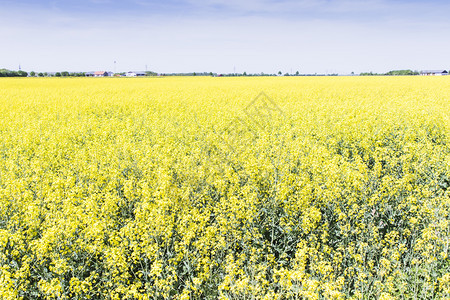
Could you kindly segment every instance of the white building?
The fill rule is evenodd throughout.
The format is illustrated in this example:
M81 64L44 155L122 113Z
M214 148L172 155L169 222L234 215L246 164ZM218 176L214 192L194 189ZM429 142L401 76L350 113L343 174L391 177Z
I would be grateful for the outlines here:
M448 75L448 72L445 70L424 70L419 73L423 76L437 76Z
M93 77L104 77L108 76L108 73L105 71L96 71L93 73Z
M126 73L126 76L129 77L135 77L146 76L146 72L132 71L130 71Z

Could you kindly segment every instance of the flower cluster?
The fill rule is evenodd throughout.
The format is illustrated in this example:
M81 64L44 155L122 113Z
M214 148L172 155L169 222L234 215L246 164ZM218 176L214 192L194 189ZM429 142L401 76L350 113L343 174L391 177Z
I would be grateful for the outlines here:
M0 274L0 299L441 299L450 297L450 119L450 82L447 78L399 77L173 78L38 79L34 78L0 80ZM278 111L256 125L233 123L244 118L250 102L263 89L274 101Z

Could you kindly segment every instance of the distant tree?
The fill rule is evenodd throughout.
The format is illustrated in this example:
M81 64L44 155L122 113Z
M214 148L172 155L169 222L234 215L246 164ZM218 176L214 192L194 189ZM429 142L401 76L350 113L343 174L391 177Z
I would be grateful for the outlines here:
M280 71L279 70L278 75L282 75L282 72Z
M394 76L402 76L415 75L419 75L419 72L410 70L394 70L386 73L385 75Z
M243 76L247 76L247 74L244 70L243 75Z
M31 71L30 74L31 77L35 77L36 75L37 74L33 71Z
M56 72L55 75L55 77L61 77L61 73L60 72Z
M20 70L17 72L17 76L22 77L27 77L28 75L28 73L24 71Z
M61 76L68 77L69 76L69 72L65 71L63 71L62 73L61 71Z
M41 71L40 73L38 73L39 78L40 77L44 77L44 75Z
M359 76L374 76L381 75L376 73L370 72L364 72L359 74L361 75Z
M0 77L27 77L28 75L28 73L24 71L18 70L20 71L13 71L5 69L0 69Z
M295 75L298 76L300 75L299 71L296 71Z

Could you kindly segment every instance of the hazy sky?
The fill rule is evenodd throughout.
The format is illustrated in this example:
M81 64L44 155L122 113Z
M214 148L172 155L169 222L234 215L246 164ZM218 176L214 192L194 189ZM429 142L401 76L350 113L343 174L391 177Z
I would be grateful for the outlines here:
M397 69L450 69L450 0L297 0L214 0L210 1L194 0L171 0L165 1L143 0L52 0L0 0L0 68L18 70L19 63L25 71L71 71L114 70L114 60L117 71L142 70L148 69L159 72L186 72L190 71L228 73L235 72L268 73L282 72L319 73L344 73L368 71L381 72Z

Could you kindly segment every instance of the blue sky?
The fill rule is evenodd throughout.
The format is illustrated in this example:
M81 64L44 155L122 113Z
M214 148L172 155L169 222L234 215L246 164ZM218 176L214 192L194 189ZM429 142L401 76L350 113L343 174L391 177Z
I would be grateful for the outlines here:
M317 73L384 72L395 69L450 69L450 0L436 0L424 1L388 0L280 0L213 0L209 1L193 0L172 0L164 1L142 0L65 0L42 1L20 0L0 0L0 42L0 68L18 69L19 63L26 71L68 71L113 70L116 61L116 71L143 70L147 69L159 72L187 72L191 71L227 73L232 72L268 73L283 72Z

